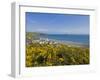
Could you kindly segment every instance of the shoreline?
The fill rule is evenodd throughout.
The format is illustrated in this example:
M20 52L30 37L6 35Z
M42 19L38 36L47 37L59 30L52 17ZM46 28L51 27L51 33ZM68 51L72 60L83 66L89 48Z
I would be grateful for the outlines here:
M81 47L85 47L89 48L89 44L80 43L76 42L68 41L63 41L51 39L45 38L41 38L38 40L33 40L33 41L41 43L40 44L44 43L42 44L46 43L55 44L62 44L70 46Z
M83 47L89 47L89 44L85 44L76 42L68 41L63 41L50 39L49 40L58 42L59 43L72 46Z

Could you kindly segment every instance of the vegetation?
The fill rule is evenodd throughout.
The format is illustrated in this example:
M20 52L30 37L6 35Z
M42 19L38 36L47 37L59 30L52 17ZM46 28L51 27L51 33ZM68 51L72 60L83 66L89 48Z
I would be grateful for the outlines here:
M34 67L38 66L36 67L43 66L50 66L65 65L76 65L85 64L89 64L89 48L73 46L71 46L59 43L55 44L51 44L47 43L41 44L37 42L32 42L31 44L27 44L26 47L26 67L32 67L36 66ZM30 35L29 37L29 33L27 38L26 36L26 39L29 39Z
M26 39L35 40L35 39L39 39L40 34L35 32L26 32Z

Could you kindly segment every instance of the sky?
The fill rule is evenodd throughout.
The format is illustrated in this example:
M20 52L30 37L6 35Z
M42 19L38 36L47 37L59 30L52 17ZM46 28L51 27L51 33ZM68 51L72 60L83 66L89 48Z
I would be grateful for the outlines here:
M55 13L57 14L53 13L38 13L30 12L26 12L25 17L26 15L26 32L37 32L51 34L89 34L89 15L82 15L76 14L78 15L72 14L61 14Z

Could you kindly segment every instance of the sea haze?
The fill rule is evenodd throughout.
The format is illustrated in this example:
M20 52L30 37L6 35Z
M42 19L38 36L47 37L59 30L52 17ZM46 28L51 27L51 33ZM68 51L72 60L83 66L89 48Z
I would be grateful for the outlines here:
M45 35L41 35L42 38L47 38L51 40L57 40L62 41L66 41L78 43L85 44L89 45L89 35L77 34L47 34Z

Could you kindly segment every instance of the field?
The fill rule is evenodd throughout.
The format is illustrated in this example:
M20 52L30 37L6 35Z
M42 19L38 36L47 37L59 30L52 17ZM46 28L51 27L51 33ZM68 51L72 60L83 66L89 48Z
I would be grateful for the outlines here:
M39 40L38 41L39 37L40 34L28 32L26 34L26 67L32 67L47 66L55 66L70 65L78 65L89 64L89 48L87 47L83 47L73 46L69 44L68 45L64 44L51 41Z

